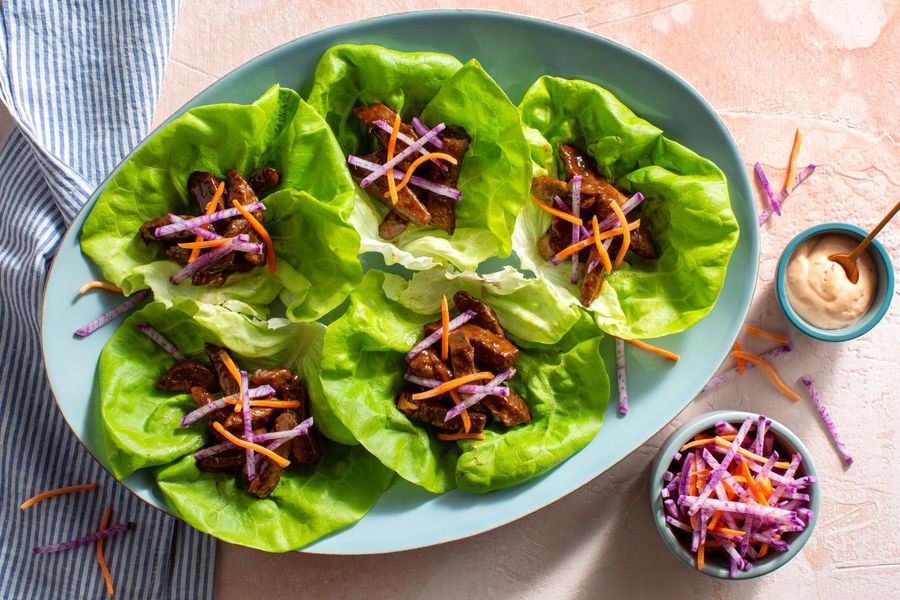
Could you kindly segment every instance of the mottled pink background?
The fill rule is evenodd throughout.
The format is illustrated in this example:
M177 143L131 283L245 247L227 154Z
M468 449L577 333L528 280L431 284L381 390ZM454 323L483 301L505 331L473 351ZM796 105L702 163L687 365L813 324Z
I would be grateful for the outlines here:
M785 217L772 221L762 232L760 282L748 322L790 333L798 351L779 360L778 367L787 382L797 389L800 374L812 374L858 463L845 472L807 400L796 404L778 395L759 370L712 393L700 396L675 422L617 466L572 495L524 519L481 536L428 549L371 557L334 557L299 554L269 555L221 543L217 567L217 598L385 598L452 597L519 598L756 598L789 596L832 599L900 597L900 486L897 482L898 341L900 326L898 302L876 331L844 345L813 342L788 326L774 298L772 283L779 252L796 233L816 223L835 220L870 226L897 200L900 165L898 65L900 21L896 1L768 0L731 2L643 0L593 2L581 0L509 0L474 2L372 0L366 3L321 1L186 0L179 17L174 48L156 114L157 123L226 72L280 43L339 23L402 11L430 8L488 8L532 15L588 30L631 46L671 68L698 89L722 115L745 158L748 170L759 160L774 181L781 183L795 127L806 133L800 162L820 165L813 177L787 201ZM823 507L813 538L797 559L780 571L762 579L738 583L716 581L685 568L660 542L651 520L647 499L647 468L657 448L677 423L712 408L743 408L767 413L792 427L814 451L822 477ZM894 223L881 237L895 261L900 261L900 225ZM0 137L9 121L0 117ZM766 347L750 341L751 350Z

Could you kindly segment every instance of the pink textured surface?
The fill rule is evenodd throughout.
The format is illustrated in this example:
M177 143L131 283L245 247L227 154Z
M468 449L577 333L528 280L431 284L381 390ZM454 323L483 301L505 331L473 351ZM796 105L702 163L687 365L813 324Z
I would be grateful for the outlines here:
M778 395L758 369L744 379L698 398L674 423L613 469L570 496L518 522L477 537L419 551L357 558L290 554L274 556L221 543L217 568L217 597L226 600L246 597L385 598L476 596L491 598L521 598L672 597L760 597L799 588L803 597L844 598L900 596L900 505L895 478L878 479L886 466L898 464L893 452L900 441L891 411L897 399L896 342L900 332L897 304L882 324L862 339L838 345L811 341L789 327L776 303L772 282L779 252L796 233L815 223L836 220L872 225L896 198L900 168L898 145L898 19L896 2L858 2L851 11L836 0L770 0L740 2L641 0L594 2L582 0L502 0L498 2L470 2L374 0L347 11L348 3L326 1L288 2L187 0L180 15L176 39L156 118L160 120L219 77L259 53L301 35L352 20L412 9L457 7L502 9L553 20L618 40L660 61L692 83L720 112L746 158L748 171L758 159L774 181L782 180L795 126L806 134L800 163L817 162L820 170L786 204L786 216L769 224L763 233L760 283L748 322L791 333L798 351L778 362L785 380L799 390L799 375L812 375L858 463L845 472L807 399L798 405ZM682 566L658 540L647 504L647 468L660 444L679 421L713 408L739 408L765 412L792 427L814 451L823 477L823 513L811 541L795 561L767 578L736 584L713 581ZM900 228L895 223L881 238L896 261L900 261ZM750 340L750 348L761 349L766 345Z
M677 420L620 464L570 496L518 522L477 537L423 550L371 557L331 557L292 553L275 556L220 543L217 570L217 597L225 600L250 597L389 598L476 596L493 598L702 597L760 598L800 591L799 597L842 598L900 598L900 490L893 473L900 438L893 415L898 397L897 340L900 336L900 307L896 302L880 326L861 339L842 344L817 343L790 329L774 298L773 278L780 251L795 234L816 223L834 220L871 226L896 199L900 180L898 60L900 29L896 0L848 2L837 0L746 0L742 2L638 0L592 2L584 0L507 0L475 2L373 0L350 11L350 3L322 0L185 0L156 117L157 123L222 75L265 50L305 34L352 20L413 9L461 7L501 9L553 20L618 40L658 60L692 83L722 115L748 163L760 160L775 183L782 180L795 126L806 134L799 162L820 164L814 176L785 204L786 217L774 219L762 232L760 282L748 322L791 334L797 351L776 363L786 382L800 392L799 375L813 376L857 463L845 471L807 398L797 405L777 394L759 369L696 400ZM684 567L658 540L647 504L647 470L656 450L677 423L713 408L739 408L767 413L793 428L814 451L823 480L824 500L818 526L808 546L791 564L767 578L739 583L712 581ZM900 227L895 222L880 237L895 261L900 263ZM5 137L10 120L0 113L0 138ZM767 344L748 340L751 349L762 350Z

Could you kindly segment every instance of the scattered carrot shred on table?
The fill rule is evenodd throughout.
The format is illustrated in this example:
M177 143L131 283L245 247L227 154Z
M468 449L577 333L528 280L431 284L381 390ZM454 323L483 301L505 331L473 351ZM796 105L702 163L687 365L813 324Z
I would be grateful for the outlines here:
M745 374L746 370L746 365L744 360L736 357L736 364L738 373L741 377ZM731 350L736 351L741 351L742 349L740 344L736 339Z
M79 294L83 294L92 289L101 289L115 293L122 293L123 290L119 287L104 281L90 281L82 286L79 290Z
M106 586L107 595L112 596L114 594L112 578L106 561L104 551L105 539L101 539L96 542L95 548L97 560L101 570ZM101 522L99 530L103 530L107 528L109 524L112 515L112 511L111 507L106 507Z
M46 491L39 493L23 502L20 506L20 509L24 510L43 500L60 495L84 491L88 491L98 489L99 485L95 483L90 484L76 485Z
M438 438L443 441L453 441L465 439L484 440L484 435L481 433L459 433L451 434L439 433Z
M802 143L803 137L801 130L798 127L795 131L795 135L787 170L783 190L789 191L796 175L796 166L800 148Z
M205 214L207 216L211 215L216 210L218 203L224 192L225 186L224 182L220 182L213 196L207 204ZM188 260L188 263L192 263L200 256L200 247L193 248ZM204 241L201 235L197 235L195 239L195 243Z
M391 161L394 157L395 148L401 122L401 118L398 112L394 119L387 149L386 159L386 163ZM394 172L393 168L389 168L386 172L388 186L388 190L392 204L396 205L398 202L397 187L394 178Z
M800 396L795 392L785 385L771 365L761 358L751 353L740 351L732 351L732 355L736 358L740 358L744 360L752 362L763 368L768 374L777 388L785 395L789 398L796 401L800 401Z
M749 334L758 337L771 340L784 345L789 344L790 340L786 336L778 334L759 328L752 326L746 326L745 331Z
M259 221L236 200L233 200L233 204L265 243L267 259L267 268L270 273L276 272L276 260L274 248L271 238L267 231Z
M680 360L680 356L670 351L649 344L641 340L633 339L626 339L625 341L637 347L652 353L654 353L665 358L676 362Z

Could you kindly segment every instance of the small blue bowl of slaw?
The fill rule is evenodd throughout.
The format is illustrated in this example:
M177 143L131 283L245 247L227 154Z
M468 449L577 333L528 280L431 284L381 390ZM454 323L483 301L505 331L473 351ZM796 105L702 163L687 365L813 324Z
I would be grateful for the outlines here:
M718 578L732 580L752 579L771 573L788 563L797 555L809 539L815 526L820 508L820 486L818 474L808 449L790 429L767 416L770 422L768 430L773 435L773 446L787 458L799 453L802 459L795 477L812 476L817 480L805 490L810 497L806 506L812 513L803 531L784 534L783 539L790 546L785 551L769 551L764 558L754 560L748 570L738 570L732 577L727 561L716 554L708 553L701 573ZM738 428L748 416L758 421L758 414L741 411L723 411L705 413L684 424L675 431L662 446L651 467L649 488L651 509L657 529L664 543L682 562L693 570L697 570L695 555L682 536L677 535L666 519L667 514L660 494L667 483L664 478L680 448L699 434L714 430L717 422L724 421Z
M856 321L840 329L824 329L813 325L801 317L789 302L786 288L787 270L791 258L799 247L809 239L826 234L841 234L859 241L865 238L868 232L854 225L845 223L825 223L810 228L799 234L788 243L779 260L776 276L776 289L778 301L783 311L792 325L806 335L819 340L831 342L843 342L862 336L879 323L889 309L894 292L894 276L893 267L890 257L878 239L873 239L866 251L874 264L878 279L878 284L872 303L867 312Z

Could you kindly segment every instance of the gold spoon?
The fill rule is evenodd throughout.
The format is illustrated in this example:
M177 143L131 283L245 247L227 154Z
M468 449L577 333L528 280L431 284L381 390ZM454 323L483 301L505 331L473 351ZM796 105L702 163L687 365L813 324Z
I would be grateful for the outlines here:
M891 210L857 247L853 251L848 254L841 254L841 253L830 255L828 259L840 265L844 270L849 280L854 284L858 283L859 275L857 264L857 260L867 248L872 240L880 231L900 210L900 201L899 201Z

